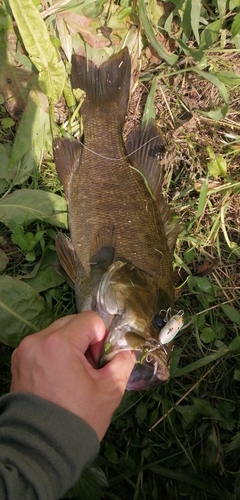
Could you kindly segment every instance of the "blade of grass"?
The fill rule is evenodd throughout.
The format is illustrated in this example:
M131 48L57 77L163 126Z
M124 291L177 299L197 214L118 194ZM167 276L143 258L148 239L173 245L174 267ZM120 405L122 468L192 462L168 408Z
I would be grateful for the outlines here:
M158 42L153 29L150 21L149 18L144 0L140 0L139 3L139 15L146 35L150 42L152 46L156 51L160 57L171 65L175 64L177 62L178 58L177 54L172 54L168 53L162 45Z

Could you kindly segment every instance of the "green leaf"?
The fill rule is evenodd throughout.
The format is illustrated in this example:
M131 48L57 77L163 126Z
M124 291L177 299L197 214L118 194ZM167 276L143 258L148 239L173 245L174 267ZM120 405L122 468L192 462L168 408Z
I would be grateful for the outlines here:
M240 337L238 336L239 337L235 337L229 345L229 349L230 353L235 353L239 354L240 352Z
M180 406L180 405L175 407L176 411L178 411L182 416L185 424L188 425L193 423L196 417L197 412L193 406L188 405Z
M227 0L217 0L218 9L219 13L219 17L223 17L224 16L226 12Z
M0 272L2 271L6 268L9 261L9 260L5 252L0 248Z
M155 122L156 115L155 108L155 104L154 102L156 89L158 81L158 77L154 77L152 83L151 88L147 98L142 119L142 126L145 127L150 123Z
M19 280L13 278L9 276L0 276L0 310L1 320L0 341L13 347L17 347L24 337L47 327L53 320L44 300L37 292L27 285Z
M108 486L107 480L105 475L101 468L93 465L91 467L83 470L80 477L76 483L63 497L76 500L78 499L91 500L100 500L101 498L105 498L105 494L103 488Z
M232 37L234 37L240 33L240 13L237 13L235 17L231 27L231 31Z
M17 225L12 229L13 233L11 237L12 241L17 245L23 250L27 250L28 248L28 241L25 234L24 230L22 226Z
M28 96L27 103L20 121L10 156L9 167L10 169L19 162L30 149L33 149L34 153L34 160L33 165L38 166L42 156L42 152L45 141L46 134L50 130L49 117L48 102L45 95L36 90L31 90Z
M203 481L198 475L193 472L190 474L186 472L175 470L172 468L166 467L156 464L150 464L146 465L145 469L150 471L161 476L165 479L167 478L172 479L180 483L183 482L195 486L198 490L206 492L212 494L212 488L207 481ZM216 498L222 499L222 492L214 491L215 497Z
M229 354L229 348L228 350L227 348L207 356L196 361L184 367L177 370L174 374L173 378L182 376L187 374L195 370L212 363L227 354Z
M197 413L198 413L205 416L213 416L213 411L210 402L200 398L192 397L194 407Z
M212 329L211 327L207 327L203 328L201 333L200 336L201 340L206 343L210 343L212 341L216 338L216 334Z
M208 278L206 277L190 276L188 280L188 283L190 291L194 292L194 290L199 289L205 293L211 293L212 291L212 285Z
M109 442L107 442L104 453L108 460L112 463L118 463L119 460L118 457L116 450L113 444Z
M236 7L240 7L240 0L230 0L229 3L229 8L230 10L234 10Z
M12 127L16 124L15 123L13 119L9 117L5 118L4 117L1 121L1 125L3 129L7 129Z
M191 24L194 35L198 44L200 43L199 34L199 28L200 14L202 3L202 1L200 0L191 1Z
M204 452L204 457L206 461L206 463L209 467L213 467L217 462L220 451L220 448L217 442L217 438L215 429L213 427L212 431L205 443Z
M52 44L45 24L37 7L33 4L32 0L8 0L23 41L25 48L28 53L31 60L39 72L39 83L41 90L45 93L52 103L57 102L62 94L66 77L64 65L60 58L59 54Z
M187 39L190 37L192 28L191 23L191 14L192 2L191 0L187 0L185 4L185 6L182 18L181 26Z
M236 85L240 85L240 76L232 71L222 71L215 73L215 76L222 82L226 85L232 87Z
M220 32L223 21L223 19L220 19L208 24L206 28L204 30L201 35L201 40L200 47L201 49L205 49L210 47L218 40L219 36L219 32Z
M204 179L202 183L201 189L199 197L198 207L197 214L197 218L201 216L204 212L205 207L207 198L208 188L208 179Z
M226 315L232 322L238 324L236 325L240 326L240 313L234 306L227 304L223 305L221 305L221 307L223 311Z
M239 431L232 437L231 441L226 448L226 453L228 453L235 450L236 449L240 449L240 431Z
M204 116L208 116L214 120L219 120L225 117L228 111L228 94L225 85L215 76L209 73L200 70L196 68L193 68L193 71L203 78L209 80L211 83L217 87L220 94L225 104L221 109L213 111L207 112L203 112Z
M218 177L220 174L222 177L226 177L227 173L227 163L225 159L222 155L217 154L211 161L207 163L208 170L209 174L213 176L214 177Z
M21 189L14 192L4 198L0 201L0 221L3 222L6 226L10 227L13 222L16 224L29 224L37 220L42 220L50 224L63 228L67 228L67 209L66 202L63 197L45 191L26 189Z
M141 401L137 407L136 412L136 416L140 425L146 418L147 414L147 410L145 402Z
M59 285L65 281L50 265L59 260L56 251L50 250L48 247L44 252L43 256L40 263L37 263L35 267L33 272L29 275L25 276L22 278L26 283L37 291L41 292Z
M187 263L191 263L194 260L195 256L195 252L194 248L191 248L187 249L184 253L184 258Z
M238 381L239 383L240 381L240 369L235 369L234 372L234 380Z
M153 30L152 25L149 18L144 0L139 0L139 14L145 33L151 44L161 58L166 61L171 65L175 64L178 60L178 56L177 55L168 53L162 45L158 42Z

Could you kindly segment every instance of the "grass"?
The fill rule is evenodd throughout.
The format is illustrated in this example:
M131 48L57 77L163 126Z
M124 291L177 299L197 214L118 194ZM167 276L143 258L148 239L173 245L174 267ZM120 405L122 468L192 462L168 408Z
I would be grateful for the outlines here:
M166 386L141 393L126 393L101 444L101 451L91 468L84 472L79 483L67 494L68 498L128 500L217 499L239 500L240 494L240 434L239 295L240 283L239 254L240 187L239 164L240 157L239 96L240 73L239 62L239 27L240 9L237 1L183 2L127 1L84 2L72 12L94 19L88 28L87 48L89 56L105 58L125 40L132 49L134 71L129 109L124 131L125 139L141 120L144 112L153 113L166 143L166 153L162 163L166 171L163 189L168 201L181 220L182 230L177 242L173 261L176 290L176 311L183 309L185 313L185 325L176 338L171 364L171 380ZM54 106L63 89L45 77L45 92L50 102L49 112L45 113L47 103L41 97L37 109L31 110L25 93L25 118L28 124L23 137L15 109L22 104L17 100L12 108L0 80L1 160L0 190L3 201L16 190L35 189L62 197L62 188L55 171L52 155L50 124L47 117L52 116ZM54 242L58 227L66 228L58 218L55 225L43 219L29 222L25 215L20 223L15 211L9 224L0 216L0 263L2 276L21 277L45 299L49 313L49 321L75 311L74 296L68 285L44 274L55 255ZM33 74L27 73L27 81L31 78L38 92L35 73L43 71L41 67L33 67L29 53L29 35L20 19L13 26L11 10L2 1L0 11L3 27L1 40L2 56L7 54L11 65L11 75L16 76L20 60ZM52 11L43 17L47 32L61 54L68 73L72 47L83 46L83 34L75 33L65 39ZM79 135L81 131L72 94L66 79L64 97L58 102L56 119L61 129ZM3 395L9 388L11 347L0 344L0 388ZM96 36L96 27L103 27L106 21L113 30L110 37L113 44L109 48L109 39ZM5 43L7 30L18 43L17 53L12 42ZM36 144L37 118L44 133ZM154 85L154 108L147 98ZM42 322L37 315L31 321L40 328ZM55 70L47 60L49 74L53 76ZM39 1L38 8L43 13L47 6ZM145 8L148 13L149 24L144 21ZM9 160L12 165L11 175L6 166ZM21 234L14 229L17 223L22 229ZM6 335L15 335L5 327ZM89 47L88 42L96 45L94 49ZM51 128L57 129L51 118ZM138 31L140 16L142 29ZM9 291L6 301L12 299ZM27 320L28 311L22 313Z

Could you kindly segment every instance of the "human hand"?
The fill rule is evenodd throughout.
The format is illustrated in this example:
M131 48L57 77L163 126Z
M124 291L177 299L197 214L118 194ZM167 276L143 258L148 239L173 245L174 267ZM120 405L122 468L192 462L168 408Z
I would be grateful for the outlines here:
M134 365L135 359L134 355L128 351L117 354L112 361L100 369L94 368L101 352L106 332L105 326L101 319L95 312L87 311L82 313L61 318L45 329L35 334L25 337L12 355L12 379L10 391L20 391L30 393L41 397L66 409L80 417L94 429L101 441L110 423L113 412L120 403L126 387L127 382Z

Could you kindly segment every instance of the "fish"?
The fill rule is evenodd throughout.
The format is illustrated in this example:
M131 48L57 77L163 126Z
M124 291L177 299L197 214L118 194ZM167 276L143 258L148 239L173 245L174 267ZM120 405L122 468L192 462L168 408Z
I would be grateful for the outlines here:
M136 362L127 385L127 390L142 390L166 383L170 378L169 363L172 351L172 343L162 344L159 336L166 314L173 314L175 293L172 264L173 254L179 230L178 224L162 195L162 185L164 178L164 171L159 160L164 153L164 142L154 122L149 122L144 128L140 125L135 128L125 143L122 135L128 107L131 76L131 60L127 46L98 66L81 55L73 54L71 76L73 89L82 89L86 95L80 111L84 129L84 142L60 137L54 139L54 158L57 171L67 200L70 238L59 232L56 239L56 248L59 259L57 270L75 290L77 311L94 310L99 314L105 323L107 334L103 353L99 362L99 368L107 363L120 351L133 350L136 354Z

